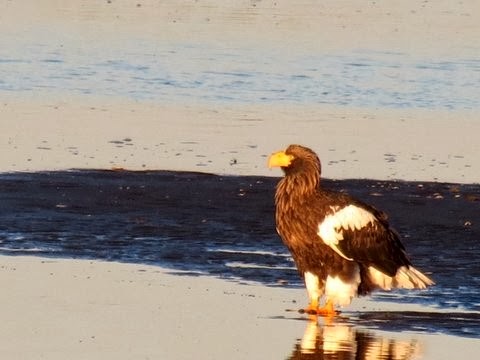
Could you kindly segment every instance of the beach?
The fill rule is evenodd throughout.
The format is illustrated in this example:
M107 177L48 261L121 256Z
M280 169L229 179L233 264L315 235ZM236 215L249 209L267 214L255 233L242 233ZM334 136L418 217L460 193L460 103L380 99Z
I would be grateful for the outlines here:
M0 216L0 262L1 355L17 359L246 359L294 359L301 358L424 359L475 358L480 350L478 319L476 245L480 172L478 164L478 71L480 3L473 0L458 2L409 0L398 3L339 1L162 1L90 1L66 4L48 0L0 3ZM418 263L437 270L437 286L433 292L357 298L333 323L297 313L306 304L306 296L273 226L273 183L282 173L266 168L268 154L298 142L315 150L322 160L322 173L337 190L346 190L387 209ZM187 252L175 249L178 240L186 240ZM154 245L158 255L147 250ZM207 260L194 254L200 250Z
M104 169L196 171L227 175L249 175L280 176L279 172L270 171L266 165L268 155L293 143L300 143L311 147L321 155L324 176L337 179L354 178L450 182L457 183L479 183L480 177L476 163L477 147L476 138L480 128L474 112L445 112L422 110L387 110L375 111L360 109L300 106L276 107L268 106L194 107L164 106L152 104L87 102L86 104L21 102L14 101L3 105L2 113L5 119L15 119L15 126L6 120L0 123L2 141L5 151L0 155L3 171L26 171L78 169Z
M158 267L93 261L67 260L32 257L9 257L1 256L0 277L3 284L8 284L8 291L3 291L1 297L2 335L2 356L20 359L62 359L66 356L72 359L147 359L158 358L179 359L262 358L283 359L312 355L334 356L341 354L354 355L357 344L362 344L360 334L368 334L368 352L365 356L385 356L390 352L393 359L448 359L454 353L461 353L463 358L474 358L480 347L477 339L371 329L346 323L344 319L334 320L334 324L325 324L320 318L318 327L312 327L312 322L295 312L286 312L304 302L305 294L299 289L270 288L256 284L240 284L202 276L184 276L180 273L172 274ZM398 307L359 299L349 311L366 312L379 309L396 311ZM316 338L322 330L330 342L328 348L315 348ZM403 312L425 310L415 306L403 306ZM448 338L448 354L443 348Z
M188 359L193 357L214 358L230 357L241 358L248 356L256 358L268 357L272 349L267 347L257 348L258 336L252 336L254 330L259 337L267 334L272 338L264 340L273 343L277 336L284 336L281 331L273 332L277 320L266 320L277 313L283 314L281 309L295 298L295 291L270 290L257 286L243 286L206 277L187 277L172 275L158 267L84 261L2 257L2 281L9 284L9 292L2 292L2 355L20 359L44 358L57 359L68 357L76 359L101 359L165 358ZM278 354L287 354L293 344L287 343L277 349Z
M184 1L180 3L171 0L160 3L150 0L133 3L123 0L98 3L90 2L82 4L75 3L59 5L56 1L47 1L41 8L27 2L21 3L8 2L2 5L2 30L9 34L21 35L33 30L40 30L40 36L47 35L50 28L63 32L54 36L59 39L67 38L75 45L84 45L86 41L101 42L107 40L112 47L130 37L155 38L162 42L176 42L186 40L196 42L212 42L222 46L237 46L242 43L254 46L285 46L297 51L309 51L313 49L338 50L347 51L359 47L381 50L402 51L440 56L462 53L476 55L476 37L478 33L478 17L479 4L473 0L454 3L447 1L426 1L408 0L398 4L383 4L376 2L362 3L328 0L319 4L314 1L303 1L299 3L284 1L228 1L220 3L214 0L204 0L193 2ZM38 25L49 24L45 29Z

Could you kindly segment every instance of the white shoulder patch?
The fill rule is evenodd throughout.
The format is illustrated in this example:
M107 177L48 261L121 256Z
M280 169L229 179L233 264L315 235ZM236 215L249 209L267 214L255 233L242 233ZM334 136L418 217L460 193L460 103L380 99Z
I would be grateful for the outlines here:
M374 215L370 212L364 209L354 205L349 205L342 208L334 207L330 207L333 212L332 214L326 216L324 220L319 225L318 230L318 234L324 242L341 256L348 260L352 260L344 255L337 247L339 241L343 240L343 230L359 230L370 223L374 223L376 220Z

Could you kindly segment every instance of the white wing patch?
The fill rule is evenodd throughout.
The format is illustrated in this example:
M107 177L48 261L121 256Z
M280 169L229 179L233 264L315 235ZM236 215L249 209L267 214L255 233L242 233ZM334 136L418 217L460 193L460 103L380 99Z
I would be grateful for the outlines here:
M349 205L340 209L339 207L330 207L333 212L332 214L326 216L322 223L319 224L318 230L318 234L324 242L326 244L332 248L337 254L348 260L354 260L349 258L339 250L337 246L339 241L343 240L343 230L359 230L365 226L376 221L375 215L366 210L354 205Z

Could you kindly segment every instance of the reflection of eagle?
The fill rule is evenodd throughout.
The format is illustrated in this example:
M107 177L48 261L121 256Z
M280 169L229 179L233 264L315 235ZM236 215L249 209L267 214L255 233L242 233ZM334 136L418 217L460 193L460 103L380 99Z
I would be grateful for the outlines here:
M281 167L286 176L278 183L275 196L277 231L292 254L299 271L304 277L310 302L307 312L329 315L335 314L334 305L348 305L354 296L367 294L377 288L388 290L392 288L423 289L434 282L412 266L397 235L389 226L386 215L373 207L352 198L345 194L326 190L320 186L321 167L319 157L311 150L299 145L290 145L286 150L272 154L269 160L269 167ZM325 307L319 308L319 299L324 294L326 298Z
M317 359L333 359L340 360L344 359L371 360L385 359L398 360L404 360L417 359L422 357L422 345L417 339L404 336L402 338L388 337L389 333L383 333L357 328L351 324L344 323L324 324L320 324L315 321L308 321L302 339L296 344L293 352L288 360Z

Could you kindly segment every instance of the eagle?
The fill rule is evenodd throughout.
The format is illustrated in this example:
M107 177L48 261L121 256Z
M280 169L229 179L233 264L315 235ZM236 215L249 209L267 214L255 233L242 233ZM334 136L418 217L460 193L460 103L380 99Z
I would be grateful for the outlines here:
M309 305L303 310L310 314L332 316L336 314L336 307L349 305L354 297L368 294L377 289L390 290L394 288L423 289L435 283L431 279L412 266L398 235L389 225L387 215L374 207L343 193L325 189L321 185L321 163L319 157L309 148L299 145L290 145L286 150L273 153L268 160L268 167L281 167L285 176L277 183L275 195L275 216L277 232L291 253L299 273L304 279L309 299ZM324 296L324 303L319 302Z

